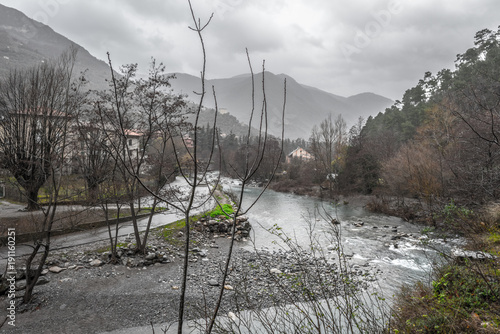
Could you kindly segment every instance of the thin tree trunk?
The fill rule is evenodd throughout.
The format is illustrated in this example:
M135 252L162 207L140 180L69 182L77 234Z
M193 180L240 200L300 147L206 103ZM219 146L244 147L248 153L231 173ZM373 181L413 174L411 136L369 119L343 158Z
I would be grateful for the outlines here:
M178 334L182 334L182 330L184 319L185 297L187 282L188 258L189 253L190 233L190 224L189 209L186 213L185 218L186 222L185 227L185 243L184 254L183 269L182 280L181 293L179 305L178 333Z
M145 254L147 242L148 237L150 228L155 211L158 201L156 197L155 196L149 217L147 227L145 231L144 238L143 237L142 247L141 251Z
M112 263L116 263L117 259L116 254L116 249L111 229L111 224L109 220L109 215L108 206L106 202L103 207L105 218L106 223L108 230L108 234L110 242L111 250L111 259ZM117 220L118 218L119 220L119 215L120 213L118 208L117 215ZM118 224L118 219L115 223Z
M136 241L136 249L140 250L141 248L142 250L142 245L141 241L140 234L137 223L137 218L134 203L132 200L129 204L131 213L132 221L134 232L135 237Z
M55 204L47 210L45 218L45 222L47 222L46 233L46 242L43 246L44 250L43 254L38 266L34 272L34 275L31 279L31 265L39 250L43 243L38 242L36 246L26 262L26 287L25 294L23 298L23 302L27 303L31 300L32 296L33 290L43 269L43 265L44 265L49 254L51 234L53 222L54 222L57 204L55 201ZM58 195L56 190L55 199L57 199Z
M32 297L32 293L37 280L37 277L32 277L31 272L31 265L41 246L41 243L37 243L31 254L27 260L26 263L26 286L25 293L23 299L23 303L28 303L31 299Z

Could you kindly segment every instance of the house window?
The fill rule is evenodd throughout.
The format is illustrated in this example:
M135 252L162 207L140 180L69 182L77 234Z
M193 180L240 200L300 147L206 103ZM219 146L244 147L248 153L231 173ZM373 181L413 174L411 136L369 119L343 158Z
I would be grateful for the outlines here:
M132 146L132 139L129 139L129 146Z

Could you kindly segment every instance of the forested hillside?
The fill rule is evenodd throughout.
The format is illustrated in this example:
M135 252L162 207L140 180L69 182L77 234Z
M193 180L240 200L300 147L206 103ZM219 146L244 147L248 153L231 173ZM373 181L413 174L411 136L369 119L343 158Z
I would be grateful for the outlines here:
M417 196L430 200L438 198L454 198L470 203L481 203L499 199L500 173L499 163L500 153L500 31L482 30L476 34L474 47L457 56L455 70L444 69L436 74L426 73L416 86L407 90L401 100L375 117L369 117L358 138L349 148L345 171L344 187L347 191L351 185L357 191L371 192L377 186L397 196Z
M416 86L407 90L402 99L382 113L368 119L360 134L351 139L346 156L345 166L339 178L339 188L346 192L377 193L379 200L374 202L372 208L387 212L385 197L397 198L400 205L396 212L406 219L413 220L417 211L422 221L430 226L424 229L434 235L460 235L465 241L464 248L470 251L443 255L443 262L434 269L432 285L424 282L403 289L397 297L391 332L402 333L498 333L499 325L500 293L498 256L500 252L500 211L499 206L500 186L500 31L485 30L476 33L474 46L457 56L455 70L444 69L435 74L426 73ZM409 198L416 199L420 205L418 210L404 203Z

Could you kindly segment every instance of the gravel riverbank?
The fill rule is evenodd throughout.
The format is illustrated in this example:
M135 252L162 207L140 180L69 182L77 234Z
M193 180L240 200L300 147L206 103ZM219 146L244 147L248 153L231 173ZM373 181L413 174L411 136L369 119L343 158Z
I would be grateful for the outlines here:
M150 242L151 248L166 253L163 262L145 263L143 258L129 256L127 265L106 263L107 254L99 251L107 247L106 243L99 243L75 247L52 253L49 258L46 273L40 280L43 284L36 287L33 302L29 305L19 305L24 290L17 291L16 327L12 327L6 323L0 329L0 333L97 333L117 329L176 320L181 281L182 258L179 247L167 245L158 238ZM217 282L220 278L220 266L224 261L230 240L224 237L210 238L196 236L197 246L202 252L193 252L190 259L188 287L187 291L188 315L192 313L194 305L201 305L201 296L205 293L207 301L213 301L219 289ZM9 301L6 294L0 297L0 308L6 311ZM22 286L23 280L18 277L17 284Z

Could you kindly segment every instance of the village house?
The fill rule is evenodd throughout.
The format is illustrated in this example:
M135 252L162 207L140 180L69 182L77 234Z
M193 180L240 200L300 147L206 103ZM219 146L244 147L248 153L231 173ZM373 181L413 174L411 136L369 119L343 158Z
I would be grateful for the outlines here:
M137 131L133 130L125 129L124 132L126 138L129 156L134 159L138 157L140 152L142 151L141 140L143 136L143 134L142 134Z
M286 158L286 162L289 163L294 159L298 159L300 160L307 161L313 159L313 156L308 152L304 149L300 147L297 147L295 150L288 154Z
M58 111L45 108L39 108L35 109L28 109L20 111L9 111L5 109L0 117L0 157L4 154L3 149L10 148L11 154L15 151L15 155L22 159L26 160L25 154L30 154L35 158L41 157L48 152L46 147L51 146L51 154L61 153L64 145L63 136L73 120L73 117ZM69 174L70 170L69 165L66 165L57 171L63 174Z
M186 135L183 135L183 141L186 148L190 149L194 147L194 141L188 134L184 134Z

